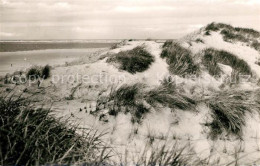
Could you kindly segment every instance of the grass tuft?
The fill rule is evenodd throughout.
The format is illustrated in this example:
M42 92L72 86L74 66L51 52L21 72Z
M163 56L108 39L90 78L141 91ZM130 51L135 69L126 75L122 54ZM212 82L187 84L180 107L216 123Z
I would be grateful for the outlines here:
M167 48L171 46L173 42L173 40L166 40L163 45L162 48Z
M175 109L175 108L185 110L192 109L194 110L197 103L195 100L183 94L178 91L176 86L174 82L169 78L170 79L164 79L161 86L155 88L147 92L144 97L147 103L148 103L155 108L158 107L158 104L164 107Z
M0 146L0 161L1 165L33 165L56 164L63 164L88 163L92 164L104 162L107 160L107 152L101 153L104 148L101 138L102 134L98 134L94 130L80 129L77 126L69 124L69 120L61 120L52 116L52 111L48 109L35 109L30 107L30 101L20 97L7 98L2 96L0 98L0 133L1 137Z
M212 111L212 115L213 121L209 124L210 130L210 136L212 139L216 139L220 135L225 133L229 135L233 135L239 137L237 138L242 138L243 128L245 124L245 117L246 113L251 113L253 109L257 107L259 108L259 104L258 104L251 98L252 94L252 92L248 91L242 91L228 90L230 91L221 92L217 94L210 98L207 102L209 106L209 107Z
M116 116L120 113L130 113L132 118L132 123L141 123L146 114L150 112L152 108L157 109L162 107L166 107L174 109L191 110L195 110L196 104L197 104L196 100L192 99L185 95L180 93L177 89L174 83L168 80L163 82L161 86L151 89L147 89L144 85L140 84L128 85L123 85L117 89L112 90L109 95L99 99L97 103L97 111L103 109L104 105L107 105L108 109L108 115Z
M135 84L133 85L123 85L117 89L113 89L110 93L109 96L105 97L105 99L99 100L97 105L101 105L102 103L106 105L108 105L108 110L109 108L108 114L112 116L117 116L119 112L126 113L130 113L132 118L131 121L134 123L141 123L141 122L145 115L147 113L151 110L145 106L143 99L142 101L142 92L141 92L143 85L141 84Z
M49 65L45 65L42 69L41 74L41 78L42 78L46 79L50 77L50 73L51 67Z
M154 62L154 58L150 53L146 51L144 47L138 46L133 49L128 51L122 51L117 54L113 55L109 58L108 58L107 62L117 62L121 65L120 66L119 68L133 74L137 72L142 72L148 69L150 65Z
M241 74L251 75L252 74L250 66L244 61L245 60L240 59L236 56L235 55L223 50L217 50L212 48L208 48L208 49L203 50L203 57L202 62L204 66L208 69L209 73L210 74L214 76L220 76L221 72L221 70L218 65L217 63L222 63L220 64L228 65Z
M198 165L203 165L204 163L200 161L199 160L199 159L195 154L194 150L189 146L191 145L181 145L178 143L172 143L166 142L162 145L154 146L150 147L146 147L142 153L138 156L137 160L132 164L137 165L141 165L150 166L154 165L167 166L176 166L193 165L197 166Z
M252 46L255 50L260 51L260 43L256 40L254 40L251 44L251 48Z
M39 67L38 66L34 66L30 68L26 74L26 77L29 79L36 79L40 78L41 73Z
M194 41L197 43L204 43L204 41L200 38L198 38Z
M51 73L51 67L48 65L43 66L45 67L37 66L33 66L27 71L26 76L29 79L36 79L41 78L46 79L50 77Z
M167 62L169 66L169 70L171 74L180 75L180 76L184 76L188 74L197 74L199 71L199 67L193 60L191 51L183 47L178 43L171 43L171 45L164 48L161 54L161 58L166 58L166 62ZM166 44L164 45L168 45L170 44Z
M244 42L248 44L250 44L254 41L258 39L260 36L260 32L256 31L252 29L236 27L231 26L231 25L220 23L213 23L215 22L208 24L205 28L205 35L210 35L210 32L213 31L221 31L220 33L223 37L224 41L230 42L237 41ZM255 48L255 47L257 43L254 43L251 47Z
M240 34L237 34L230 30L222 29L224 30L221 30L220 34L224 35L223 36L224 41L231 42L235 40L238 41L245 42L249 42L249 39L244 36Z

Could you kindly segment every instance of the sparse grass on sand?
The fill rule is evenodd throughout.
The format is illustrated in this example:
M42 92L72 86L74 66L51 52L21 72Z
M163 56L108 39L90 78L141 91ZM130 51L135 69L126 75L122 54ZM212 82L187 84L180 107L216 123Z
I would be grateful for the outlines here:
M212 139L216 139L220 135L225 133L229 135L237 136L238 138L242 139L243 130L243 126L244 126L246 122L245 115L252 113L255 109L255 111L259 110L260 106L260 104L254 96L256 92L250 91L249 91L227 90L229 91L223 91L216 94L209 98L206 102L211 110L212 110L212 121L209 125L210 129L210 133L209 134Z
M115 116L120 112L126 113L130 113L132 117L132 119L131 119L133 123L138 122L136 123L141 123L141 121L144 117L147 112L151 111L145 106L143 100L142 102L141 90L143 85L141 84L136 84L132 85L123 85L116 90L113 90L110 94L107 101L113 104L109 107L109 111L108 114L114 116Z
M52 116L52 111L49 109L35 109L30 106L30 101L21 97L15 97L13 96L8 98L1 94L0 101L0 133L1 137L0 146L0 165L32 165L55 164L77 164L81 163L92 164L99 164L107 161L108 157L107 150L101 139L102 135L93 130L87 129L82 129L70 123L68 119L64 120Z
M249 42L249 39L242 35L237 33L232 32L234 31L224 29L222 30L221 30L220 34L224 35L223 36L224 41L231 42L235 40L238 41L245 42Z
M115 62L120 64L119 68L128 72L134 74L137 72L142 72L148 69L150 65L154 62L154 58L149 52L145 50L145 48L141 46L138 46L134 48L134 49L126 51L122 51L118 53L113 55L107 59L107 62Z
M43 66L45 67L37 66L33 66L27 71L26 76L29 79L34 79L41 78L46 79L50 77L51 73L51 67L48 65Z
M169 66L169 70L171 74L179 75L180 76L184 76L188 74L197 74L199 71L199 67L193 60L191 51L183 47L178 43L174 42L168 42L164 44L164 48L161 54L161 58L166 58L166 62L167 62Z
M138 157L137 161L134 161L133 165L140 165L149 166L154 165L169 166L167 165L175 166L194 165L194 166L203 165L203 161L200 161L197 156L196 156L194 151L189 145L185 145L181 146L176 142L175 143L171 143L165 142L164 144L160 146L152 147L147 146L144 150Z
M251 44L251 48L252 46L255 50L260 51L260 43L256 40L254 40Z
M203 56L202 59L202 64L208 69L209 73L210 74L214 76L220 76L221 72L221 70L217 63L219 63L230 66L231 67L235 70L239 72L241 74L251 75L252 74L250 66L244 61L245 60L240 59L236 56L235 55L223 50L218 50L211 48L209 48L202 51Z
M213 22L209 24L208 24L205 29L207 31L218 31L222 29L224 29L234 31L238 33L243 34L250 35L257 38L258 37L260 37L260 32L257 31L253 29L246 28L234 27L228 24L221 23L217 23Z
M243 42L251 44L254 41L260 37L260 32L259 32L255 30L246 28L234 27L230 25L221 23L213 23L215 22L208 24L205 29L206 33L210 34L210 31L220 31L220 33L223 37L224 41L230 42L237 41ZM250 45L254 48L255 44Z
M147 89L144 85L140 84L128 85L122 85L117 89L113 89L108 96L106 96L102 100L98 100L98 105L107 105L109 110L107 115L116 116L120 113L130 113L132 117L132 123L138 122L136 123L141 123L146 114L150 112L151 108L158 109L167 107L173 109L194 110L197 103L196 101L185 95L180 93L176 88L173 82L164 81L161 85L152 89ZM100 115L103 116L105 115Z
M204 41L200 38L198 38L194 41L197 43L204 43Z

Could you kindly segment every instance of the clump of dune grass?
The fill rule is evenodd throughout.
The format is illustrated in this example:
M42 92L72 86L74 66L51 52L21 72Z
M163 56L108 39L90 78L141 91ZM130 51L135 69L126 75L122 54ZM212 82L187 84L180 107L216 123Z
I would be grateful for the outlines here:
M245 117L246 113L251 113L254 109L259 108L259 106L252 97L252 92L248 91L244 91L228 90L230 91L226 91L220 92L214 95L206 102L211 110L212 110L212 122L208 124L210 128L210 134L209 134L212 139L216 139L219 135L226 134L235 136L242 139L243 127L245 124Z
M218 31L219 29L219 27L215 25L217 24L213 23L215 22L208 24L205 29L207 31Z
M210 31L206 31L204 34L204 35L209 36L211 35Z
M152 89L146 92L144 97L147 103L148 103L155 108L159 106L166 107L174 109L176 108L184 110L189 110L187 109L195 110L195 107L197 103L195 100L179 92L177 88L175 83L169 78L165 78L160 86Z
M66 120L52 116L52 111L49 109L41 109L43 108L36 109L30 106L30 100L17 96L8 97L1 95L0 100L0 133L1 137L0 146L0 165L34 165L57 164L81 164L85 163L88 164L99 164L107 161L108 157L107 151L101 139L103 134L99 134L95 131L90 129L81 129L75 125L71 124L68 119Z
M260 43L256 40L255 40L251 43L251 47L252 47L256 50L260 51Z
M244 28L236 27L234 28L236 32L244 34L254 36L252 37L259 38L260 36L260 32L257 31L253 29L248 28Z
M245 60L240 59L236 56L235 55L223 50L217 50L212 48L208 48L208 49L203 50L202 64L208 69L209 73L210 74L214 76L220 76L221 72L221 70L218 65L217 63L219 63L230 66L231 67L235 70L239 72L241 74L245 74L250 75L252 74L250 66L244 61Z
M126 51L122 51L116 54L115 54L108 58L107 62L116 62L120 64L119 68L133 74L137 72L142 72L148 69L150 65L154 62L154 58L149 52L145 50L145 48L141 46L138 46L134 48L134 49Z
M224 29L219 33L223 35L224 42L225 41L231 42L235 40L243 42L249 42L249 39L248 39L244 36L240 34L234 33L233 31Z
M38 66L34 66L30 68L26 74L26 77L29 79L35 79L40 78L41 72L40 73L40 68Z
M143 85L141 84L135 84L133 85L123 85L116 89L112 89L112 90L107 97L103 98L102 100L98 100L98 106L102 104L106 105L107 108L108 106L109 112L108 110L108 115L115 116L117 116L120 112L125 114L130 113L132 118L132 120L131 118L132 123L141 123L145 115L150 111L148 107L146 106L145 105L143 100L142 99L142 89Z
M230 30L234 29L231 25L222 23L217 23L213 22L209 24L208 24L205 29L205 31L219 31L221 29L226 29Z
M48 65L46 65L42 67L40 66L33 66L27 71L26 76L29 79L36 79L41 78L46 79L50 77L51 73L51 67Z
M167 48L171 46L173 42L173 40L166 40L162 46L162 48Z
M114 102L114 104L112 108L115 112L116 111L127 113L130 113L132 117L131 121L134 123L137 122L137 123L141 123L141 120L144 118L145 114L149 112L149 109L146 107L141 99L142 99L141 94L141 90L140 88L144 85L139 84L135 84L133 85L124 85L115 91L111 93L109 100ZM117 111L116 109L117 107Z
M202 59L202 63L207 69L210 75L219 77L220 76L222 71L221 70L221 69L218 64L218 62L215 56L209 51L205 51L204 54L204 55Z
M238 41L242 42L249 43L256 39L260 37L260 32L259 32L255 30L246 28L234 27L230 25L221 23L217 23L213 22L213 23L208 24L205 28L206 33L210 34L211 31L220 31L220 33L223 37L224 41L230 42L234 41Z
M42 68L41 73L41 78L46 79L50 77L50 75L51 67L49 65L46 65Z
M164 48L161 54L161 58L166 58L166 62L167 62L169 66L169 70L171 74L173 74L183 76L189 74L197 74L199 71L199 67L193 60L191 51L181 46L179 43L173 42L171 45Z
M194 41L197 43L204 43L204 41L200 38L198 38Z

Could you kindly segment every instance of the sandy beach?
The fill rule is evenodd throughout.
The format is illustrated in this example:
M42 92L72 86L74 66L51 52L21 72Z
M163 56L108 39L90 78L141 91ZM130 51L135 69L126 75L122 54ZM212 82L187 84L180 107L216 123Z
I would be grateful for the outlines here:
M35 65L39 65L41 66L46 65L48 64L52 66L59 65L63 65L70 62L74 61L80 58L87 57L94 53L95 52L102 49L103 48L89 48L87 49L58 49L38 50L28 51L6 52L0 52L0 75L4 75L8 73L12 73L19 70L25 70L30 67Z

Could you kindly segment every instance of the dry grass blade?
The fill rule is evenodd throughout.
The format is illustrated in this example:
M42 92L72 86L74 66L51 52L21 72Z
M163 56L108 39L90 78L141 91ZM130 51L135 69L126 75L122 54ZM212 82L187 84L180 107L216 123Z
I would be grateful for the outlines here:
M253 96L255 92L249 91L242 91L230 90L225 92L221 92L211 97L207 102L212 111L212 115L213 121L209 124L210 130L211 128L210 134L211 138L215 139L216 138L220 135L224 133L230 134L242 138L242 135L243 127L245 124L245 114L250 113L254 110L258 109L260 105L256 101Z
M102 158L102 162L106 162L108 155L104 155L107 151L100 150L105 146L101 140L102 134L93 133L92 130L85 129L82 133L78 133L79 129L76 125L71 124L69 120L62 120L51 116L51 110L41 109L35 109L28 106L29 99L28 101L20 97L6 98L0 97L0 133L1 137L0 148L1 155L0 156L0 162L4 165L27 165L55 163L93 163L100 160L100 156ZM102 156L98 155L102 152ZM108 147L104 150L110 149Z
M189 74L197 74L199 71L199 67L193 60L191 51L183 47L178 43L174 42L171 41L171 42L166 41L163 48L164 48L161 54L161 58L166 58L166 62L168 63L169 67L169 71L173 74L179 75L182 76Z

